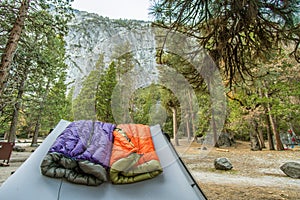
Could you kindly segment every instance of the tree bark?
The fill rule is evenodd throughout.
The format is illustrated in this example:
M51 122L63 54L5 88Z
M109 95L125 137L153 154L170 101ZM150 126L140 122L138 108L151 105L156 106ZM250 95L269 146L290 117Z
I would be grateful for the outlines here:
M264 148L266 148L264 139L263 135L262 128L258 126L258 123L257 125L257 129L259 138L261 143L261 147ZM258 92L260 97L263 98L263 96L261 88L258 88ZM262 116L260 113L259 116L258 116L260 124L264 123L262 121Z
M267 108L268 116L271 128L273 133L275 137L276 143L276 149L279 150L284 150L284 148L280 138L280 136L276 128L276 127L273 117L271 113L271 107L269 103L267 103ZM265 97L268 98L268 95L266 91L265 93Z
M269 150L275 150L274 146L273 137L270 130L271 130L270 126L270 122L267 114L267 109L266 105L263 104L264 111L263 116L261 119L261 121L266 121L267 125L266 127L268 142L269 146ZM258 89L260 98L263 98L263 94L261 88ZM264 86L266 85L264 84L266 83L262 82ZM265 148L265 143L264 146L263 148Z
M15 53L21 34L29 7L29 4L30 0L22 0L22 1L16 21L11 31L4 51L1 58L0 73L0 95L1 97L5 86L6 78L7 80L7 75L10 69L13 58L13 54Z
M255 151L260 150L262 150L262 141L260 139L258 129L258 125L257 120L256 122L254 118L252 118L251 121L251 123L253 127L253 131L250 132L251 149L251 150Z
M36 121L35 128L31 144L31 146L36 146L38 142L37 139L38 141L38 135L40 126L41 114L40 115L41 111L39 111L38 117Z
M214 147L219 147L218 142L218 135L216 127L215 116L214 108L212 108L212 123L213 135L213 139Z
M251 146L251 150L255 151L262 150L260 146L259 138L258 137L256 132L255 131L251 131L250 134L250 140Z
M19 86L17 98L16 102L14 106L13 116L10 128L8 140L10 142L15 142L16 134L16 129L17 129L19 113L21 106L22 103L21 102L24 91L25 83L27 75L27 68L26 68L24 73L26 74L23 77Z
M195 136L193 137L193 141L197 141L196 130L195 126L195 122L194 118L195 118L193 110L193 105L192 96L189 90L188 89L189 104L189 108L190 112L191 120L192 134L191 135Z
M257 130L260 143L261 148L266 148L264 139L263 134L261 127L260 128L257 122ZM261 123L261 119L259 119L260 124Z
M175 144L175 146L179 146L179 143L177 135L177 121L176 117L177 115L177 111L175 107L171 107L173 116L173 136Z
M270 150L275 150L274 145L273 138L273 134L272 136L270 129L271 131L271 127L269 119L267 115L266 116L267 126L266 130L267 130L268 139L269 147Z
M261 128L258 128L258 134L261 145L261 148L266 148L265 143L263 136L263 132L262 132Z
M269 114L268 114L272 130L274 135L275 135L276 143L276 149L279 150L284 150L283 144L282 143L280 139L279 133L277 131L275 123L273 118L270 112L270 111L269 109Z
M189 142L191 139L190 127L189 118L189 114L187 114L186 119L186 128L188 140Z
M43 110L45 105L46 99L47 98L50 85L50 80L48 80L46 87L45 92L40 103L39 109L38 111L38 115L36 121L35 128L31 144L31 146L33 146L37 145L37 142L39 130L41 124L42 114Z

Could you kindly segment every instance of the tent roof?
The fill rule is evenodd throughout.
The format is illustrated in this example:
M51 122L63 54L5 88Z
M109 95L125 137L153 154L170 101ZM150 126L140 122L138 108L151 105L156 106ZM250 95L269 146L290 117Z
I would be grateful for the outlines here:
M207 199L191 175L186 168L171 144L166 139L162 133L159 125L151 126L151 132L155 147L164 171L162 174L152 179L136 183L124 185L114 185L108 182L95 187L82 185L73 184L61 179L50 178L42 175L40 171L40 163L59 134L67 127L70 122L61 120L54 130L25 162L21 166L17 171L6 180L0 188L0 199L5 200L34 199L41 198L44 200L66 200L70 199L74 200L115 199L129 200L140 199L165 199Z

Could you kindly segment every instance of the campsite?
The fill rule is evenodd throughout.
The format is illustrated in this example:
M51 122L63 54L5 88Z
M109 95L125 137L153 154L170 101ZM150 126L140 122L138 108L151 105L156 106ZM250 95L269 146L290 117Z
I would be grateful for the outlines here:
M300 171L300 34L300 0L287 1L279 0L229 0L225 1L179 0L109 0L49 0L0 0L0 198L5 200L32 199L34 195L43 195L43 199L73 199L96 199L99 195L103 199L290 199L299 199ZM127 12L127 16L120 16L123 12ZM144 17L136 16L139 12Z
M290 161L299 161L300 151L299 147L293 150L279 151L274 151L264 150L260 152L251 151L249 147L249 142L237 141L235 146L231 147L223 147L221 152L218 148L212 149L204 158L200 158L199 151L201 145L196 143L189 144L183 139L179 141L181 145L176 148L187 167L208 199L252 199L257 200L262 199L279 200L283 199L290 200L296 200L299 196L300 180L288 177L280 170L280 166L284 163ZM21 140L22 143L16 144L23 147L25 151L21 152L13 151L11 158L10 165L6 167L1 167L0 181L1 185L10 176L12 172L16 171L32 153L37 147L30 147L29 141ZM233 170L229 171L219 171L214 168L213 163L217 157L227 157L233 164Z

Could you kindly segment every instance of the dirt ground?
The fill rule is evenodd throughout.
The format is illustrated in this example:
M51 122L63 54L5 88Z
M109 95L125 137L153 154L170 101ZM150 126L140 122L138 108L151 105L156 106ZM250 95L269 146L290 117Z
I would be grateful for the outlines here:
M243 142L239 141L232 147L213 148L205 150L200 150L202 149L201 145L196 143L188 144L184 141L180 141L180 146L176 147L177 151L181 156L183 160L204 193L208 199L215 200L219 199L226 200L240 199L245 200L281 200L285 199L294 200L300 199L300 179L294 179L287 176L280 170L280 166L287 162L292 161L300 163L300 145L291 150L277 151L272 151L265 149L261 151L251 151L250 148L249 142ZM214 169L214 160L221 157L225 157L232 163L233 169L228 171L218 170Z
M189 144L184 140L180 140L180 145L176 149L204 193L209 200L241 200L285 200L283 199L293 200L300 199L300 179L295 179L288 177L280 170L280 166L286 162L291 161L300 162L300 145L293 150L277 151L270 151L265 149L261 151L251 151L249 147L249 142L244 142L238 141L234 147L210 148L203 150L200 144L196 143ZM26 152L13 152L11 157L10 166L6 167L0 167L0 186L30 155L34 148L29 147L25 147ZM214 165L214 160L220 157L226 157L233 164L233 169L228 171L215 170Z
M21 146L26 150L23 152L19 152L13 151L10 158L9 166L0 166L0 187L7 178L22 165L25 160L30 156L35 149L34 147L30 147L28 142L27 144L22 143L21 145L17 143L16 144L16 145ZM1 163L4 161L0 160Z

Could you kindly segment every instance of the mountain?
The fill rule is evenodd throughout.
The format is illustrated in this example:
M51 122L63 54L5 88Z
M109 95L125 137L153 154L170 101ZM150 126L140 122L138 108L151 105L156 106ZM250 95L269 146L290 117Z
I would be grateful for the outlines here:
M73 20L69 22L69 32L66 38L66 47L68 58L67 63L70 68L68 82L74 81L78 89L80 88L82 78L88 75L91 71L95 69L95 65L98 60L100 55L104 55L105 66L108 66L112 59L127 53L132 53L137 64L134 68L133 71L139 75L144 77L142 82L138 83L136 87L153 82L157 77L157 70L155 66L155 36L152 30L150 22L139 21L135 20L114 20L91 13L83 11L76 11Z

